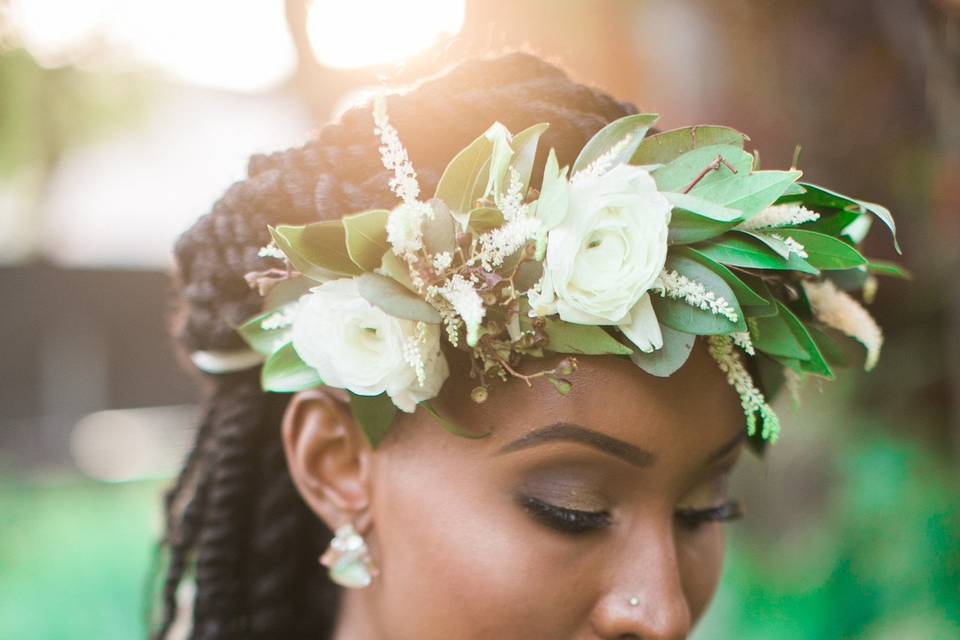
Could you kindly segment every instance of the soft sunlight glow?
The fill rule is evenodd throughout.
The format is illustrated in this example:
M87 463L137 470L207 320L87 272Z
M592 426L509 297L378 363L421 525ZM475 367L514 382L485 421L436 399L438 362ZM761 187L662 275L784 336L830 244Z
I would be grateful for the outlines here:
M395 61L412 55L430 46L442 33L455 34L461 29L464 19L464 0L314 0L310 7L307 28L312 48L319 62L326 66L341 68L355 68Z
M228 0L86 0L12 0L8 8L13 37L24 45L40 63L51 67L71 63L89 67L135 68L144 65L154 66L187 83L240 91L260 91L283 81L295 67L295 55L286 26L283 0L259 0L248 2Z

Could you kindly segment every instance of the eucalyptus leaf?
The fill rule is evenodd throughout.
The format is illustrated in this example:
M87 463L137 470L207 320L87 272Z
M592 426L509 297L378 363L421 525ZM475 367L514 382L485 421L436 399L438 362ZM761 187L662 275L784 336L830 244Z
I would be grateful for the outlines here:
M445 202L454 216L464 224L462 216L474 208L477 201L483 196L489 177L490 159L494 144L484 134L475 139L472 143L458 153L445 168L437 187L435 196Z
M483 197L494 197L504 194L507 189L507 174L514 152L511 146L511 134L505 126L497 121L483 134L492 142L492 148L489 162L488 181L484 191Z
M818 269L825 270L848 269L867 264L867 260L852 246L832 236L812 231L798 229L782 230L781 236L792 238L803 246L805 251L808 255L805 259L809 264Z
M752 288L728 268L697 250L690 247L679 247L671 250L672 254L686 257L697 262L706 267L718 275L724 280L734 293L741 305L759 305L764 307L767 303L767 299Z
M359 267L365 271L372 271L381 265L383 254L389 250L386 227L389 211L381 209L352 214L341 217L342 222L345 233L345 241L348 254L352 261Z
M505 220L501 211L492 207L484 207L471 210L469 216L469 228L474 232L478 234L482 234L502 226Z
M399 283L410 291L416 294L416 290L409 273L409 268L405 261L398 256L392 251L388 251L383 255L381 265L377 272Z
M696 339L694 335L675 330L664 325L660 327L663 339L663 347L649 353L638 351L631 354L630 358L636 365L649 374L660 377L668 377L680 368L688 359Z
M281 281L273 285L264 297L263 307L264 311L271 311L276 310L287 304L298 300L311 289L317 286L317 281L304 277L292 277Z
M660 191L683 192L702 174L704 175L695 186L702 187L731 176L750 174L753 164L753 157L738 146L720 144L699 147L685 153L654 171L652 174ZM733 167L734 172L724 164L720 164L717 169L704 173L718 158L722 158L728 164Z
M281 225L268 228L276 244L288 258L293 266L304 275L315 280L322 281L359 274L363 271L352 261L346 247L346 236L342 221L338 220L318 222L302 226Z
M266 360L261 370L261 386L265 391L286 393L290 393L321 386L323 382L316 370L304 363L295 350L291 341L276 351Z
M386 392L373 396L358 395L350 392L350 407L353 418L359 424L373 449L377 449L392 424L398 410Z
M702 285L717 298L723 298L733 309L737 317L735 323L726 317L700 308L683 301L652 294L652 302L658 320L661 324L686 333L698 335L715 335L747 330L743 314L735 295L722 277L708 267L686 256L674 253L668 255L664 270L674 271Z
M522 189L521 193L526 194L528 190L537 152L540 137L549 127L549 123L539 123L521 131L513 136L511 143L514 153L510 167L516 171L521 181Z
M630 355L633 350L617 340L605 330L601 326L569 323L558 319L546 317L545 330L548 340L546 349L556 353L568 353L590 355L612 354L623 355Z
M424 247L430 255L445 252L453 253L456 248L456 223L449 209L443 200L435 198L428 201L434 212L433 216L424 220L422 230L422 239Z
M702 125L675 129L655 134L643 139L630 161L631 164L641 165L652 164L667 164L681 155L698 147L717 145L729 145L742 148L749 137L742 133L728 127L708 125Z
M745 234L734 231L719 238L701 244L696 247L701 253L714 260L726 265L747 268L799 271L813 275L818 275L819 271L797 256L793 255L787 261L757 240Z
M658 114L634 114L617 119L604 127L591 138L580 152L573 165L573 174L582 170L609 151L624 139L629 139L628 143L624 146L613 160L612 166L627 162L634 154L649 129L658 119Z
M248 320L235 329L251 349L262 355L269 357L282 345L289 342L290 327L285 327L265 330L262 326L263 321L281 311L281 309L274 309L260 314Z
M472 432L458 425L438 412L429 400L423 400L417 404L426 410L445 430L454 435L474 439L479 439L487 437L491 435L492 431L477 433Z
M566 171L559 168L555 152L551 148L546 161L542 186L536 205L536 214L541 222L541 229L544 233L548 230L557 226L562 222L567 212L568 200L568 187L566 179Z
M357 277L357 283L358 291L362 297L370 303L378 307L391 316L402 319L425 322L431 324L440 324L442 319L438 311L416 294L392 278L376 273L365 273Z

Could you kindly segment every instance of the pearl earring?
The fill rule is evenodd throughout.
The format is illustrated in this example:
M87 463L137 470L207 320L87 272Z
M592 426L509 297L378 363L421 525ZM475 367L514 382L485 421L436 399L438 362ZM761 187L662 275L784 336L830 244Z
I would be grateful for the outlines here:
M635 596L628 598L628 602L630 606L634 607L639 605L640 601L641 600L637 597Z
M320 558L320 563L328 568L328 573L332 581L347 588L362 588L367 587L378 572L370 556L368 547L363 537L356 531L351 523L346 523L337 529L336 533L329 546Z

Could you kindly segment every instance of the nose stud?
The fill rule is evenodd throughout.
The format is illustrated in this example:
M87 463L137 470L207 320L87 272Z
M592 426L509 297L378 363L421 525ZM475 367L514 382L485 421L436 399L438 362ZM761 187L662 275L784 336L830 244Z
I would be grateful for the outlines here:
M641 600L637 597L635 596L628 598L628 602L630 606L634 607L639 605L640 601Z

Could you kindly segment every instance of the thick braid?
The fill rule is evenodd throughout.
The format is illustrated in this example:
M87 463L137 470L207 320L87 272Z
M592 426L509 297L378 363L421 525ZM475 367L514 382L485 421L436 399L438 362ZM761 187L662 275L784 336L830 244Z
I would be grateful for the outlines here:
M156 637L164 639L177 612L176 594L181 581L195 564L196 588L192 640L315 639L331 633L340 593L316 563L331 534L296 494L283 454L279 428L287 397L260 393L256 370L216 377L196 444L167 499L168 529L164 542L171 559L163 591L164 621ZM380 159L369 105L350 109L339 122L325 127L300 148L250 158L247 178L231 186L210 212L183 235L176 245L179 307L171 332L186 351L242 348L233 327L260 310L261 298L245 283L244 274L276 265L256 253L269 239L267 224L300 224L371 208L391 208L396 202ZM634 106L616 101L603 92L571 81L562 70L529 54L514 53L492 59L470 60L387 100L390 116L411 156L425 197L433 192L446 161L497 119L514 132L540 122L551 123L541 143L541 160L552 146L562 163L569 165L588 138L610 120L635 112Z

